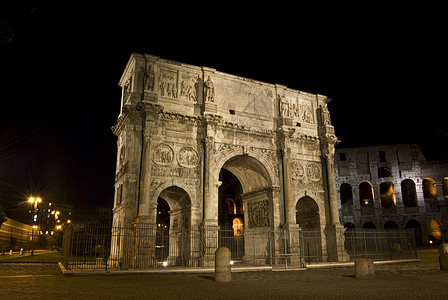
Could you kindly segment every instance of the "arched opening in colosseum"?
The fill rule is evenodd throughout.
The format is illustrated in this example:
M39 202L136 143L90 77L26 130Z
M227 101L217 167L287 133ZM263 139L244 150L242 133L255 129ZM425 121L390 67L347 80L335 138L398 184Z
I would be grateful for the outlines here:
M429 221L427 225L427 231L430 238L430 240L435 240L437 241L441 239L442 237L442 231L441 229L442 225L440 221L435 219L433 219Z
M393 221L387 221L386 223L385 221L384 228L385 229L398 229L398 225Z
M396 206L396 200L393 183L390 181L385 181L380 184L379 189L380 187L380 192L381 204L383 208L391 208L395 206Z
M401 182L402 200L405 207L416 207L417 205L417 196L415 184L413 180L411 179L406 179Z
M408 221L405 226L406 229L411 229L414 231L414 235L416 243L416 245L423 245L423 241L422 232L421 226L419 222L413 219L412 219Z
M385 167L382 167L378 169L378 177L381 178L388 177L392 177L392 174L391 170Z
M361 210L361 214L364 215L374 215L375 213L374 206L374 202L373 189L372 184L368 181L364 181L359 184L358 189L359 187L359 195Z
M427 199L437 199L437 190L435 181L431 178L425 178L422 183L423 189L424 198Z
M352 216L353 214L353 196L352 189L351 185L347 183L343 183L340 188L340 195L341 203L342 215L347 216Z
M156 232L156 238L155 253L157 261L169 261L169 265L184 266L188 264L190 253L190 240L187 235L190 229L191 217L191 199L187 192L183 189L177 186L170 186L162 191L159 196L157 201Z
M362 229L376 229L376 225L372 222L365 222L362 227L364 228Z
M448 177L444 177L442 182L442 186L444 197L446 200L448 197Z

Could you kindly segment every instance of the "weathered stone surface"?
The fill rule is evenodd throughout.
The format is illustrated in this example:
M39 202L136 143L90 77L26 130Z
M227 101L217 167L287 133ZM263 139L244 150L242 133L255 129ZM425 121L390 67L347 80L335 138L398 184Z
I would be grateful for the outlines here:
M230 250L226 247L221 247L216 250L215 255L215 281L218 282L230 282L231 280L231 263L230 265L231 258L231 254Z
M334 173L334 145L338 143L327 106L331 100L325 96L296 90L277 84L271 84L220 72L211 68L194 66L172 61L149 55L133 53L130 58L119 84L123 89L120 114L113 131L117 136L117 161L115 186L114 225L138 221L156 226L158 198L164 199L170 207L169 229L186 228L195 230L202 228L221 228L227 224L222 216L224 207L229 218L239 218L240 226L248 234L263 232L267 236L268 232L293 225L308 226L296 214L303 216L302 208L314 216L310 230L320 231L323 236L325 226L339 224L336 183ZM223 187L238 190L233 196L220 189L223 169L230 172L240 184L241 188L225 181ZM245 252L259 259L266 255L266 244L245 243ZM207 245L192 244L188 250L197 253L217 246L213 239L206 239ZM327 247L324 238L316 253L336 251L337 247ZM278 241L268 250L278 252L281 246Z
M443 238L442 233L448 230L448 166L447 162L426 160L418 144L399 144L395 145L387 145L336 149L335 158L336 184L341 223L348 227L362 228L364 227L382 229L386 228L415 229L415 237L417 244L440 240Z
M374 264L372 259L368 259L362 258L360 259L356 259L355 262L355 274L357 279L372 279L375 277L375 273Z

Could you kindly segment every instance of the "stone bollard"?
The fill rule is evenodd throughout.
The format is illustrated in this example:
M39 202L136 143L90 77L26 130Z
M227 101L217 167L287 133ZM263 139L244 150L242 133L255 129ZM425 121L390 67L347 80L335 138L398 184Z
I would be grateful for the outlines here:
M370 279L375 278L375 274L373 261L374 260L370 259L360 258L362 259L356 259L355 262L355 270L356 278L359 279Z
M231 259L231 254L230 250L226 247L221 247L216 250L215 255L215 282L230 282L231 280L231 267L230 263Z
M23 255L23 249L21 249L19 253L22 257Z
M439 260L440 270L447 271L448 271L448 243L441 243L438 248L439 252Z

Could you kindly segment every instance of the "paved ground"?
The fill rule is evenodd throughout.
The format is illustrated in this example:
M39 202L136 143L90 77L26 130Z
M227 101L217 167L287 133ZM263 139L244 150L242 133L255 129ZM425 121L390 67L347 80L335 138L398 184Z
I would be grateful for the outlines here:
M56 264L0 263L0 299L22 299L26 298L41 299L156 299L223 299L227 298L260 299L391 299L405 298L416 299L448 299L448 272L440 271L433 251L427 253L419 253L422 259L422 263L409 263L375 266L376 278L369 280L359 280L354 277L354 267L347 267L303 270L299 271L275 272L270 271L239 273L232 273L232 283L217 283L213 281L213 274L168 274L146 275L84 276L62 276Z

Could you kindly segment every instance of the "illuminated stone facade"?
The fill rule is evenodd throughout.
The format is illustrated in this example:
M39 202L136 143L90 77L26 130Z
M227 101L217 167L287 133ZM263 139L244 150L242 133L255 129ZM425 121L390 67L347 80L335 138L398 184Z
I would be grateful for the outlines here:
M337 142L327 106L330 99L325 96L294 90L278 84L271 84L223 73L211 68L188 65L148 55L132 54L119 84L123 89L121 108L117 125L112 128L117 137L117 160L115 184L114 225L127 223L157 225L161 203L166 202L169 207L169 219L167 225L170 229L183 228L195 230L218 230L229 224L243 229L245 239L255 232L267 235L272 231L284 229L291 235L286 246L290 253L296 251L299 243L295 234L300 228L321 232L319 254L337 256L341 247L339 215L334 167L334 146ZM260 238L255 246L245 242L245 257L258 255L267 249ZM278 242L273 251L285 253L285 245ZM213 248L217 246L211 242L204 247ZM212 258L204 258L204 266Z
M415 228L417 232L416 237L417 243L427 243L431 240L437 240L444 239L441 235L448 230L448 163L444 162L426 160L417 144L402 144L398 145L378 146L337 149L335 157L336 175L341 221L346 227L363 228L401 228Z

